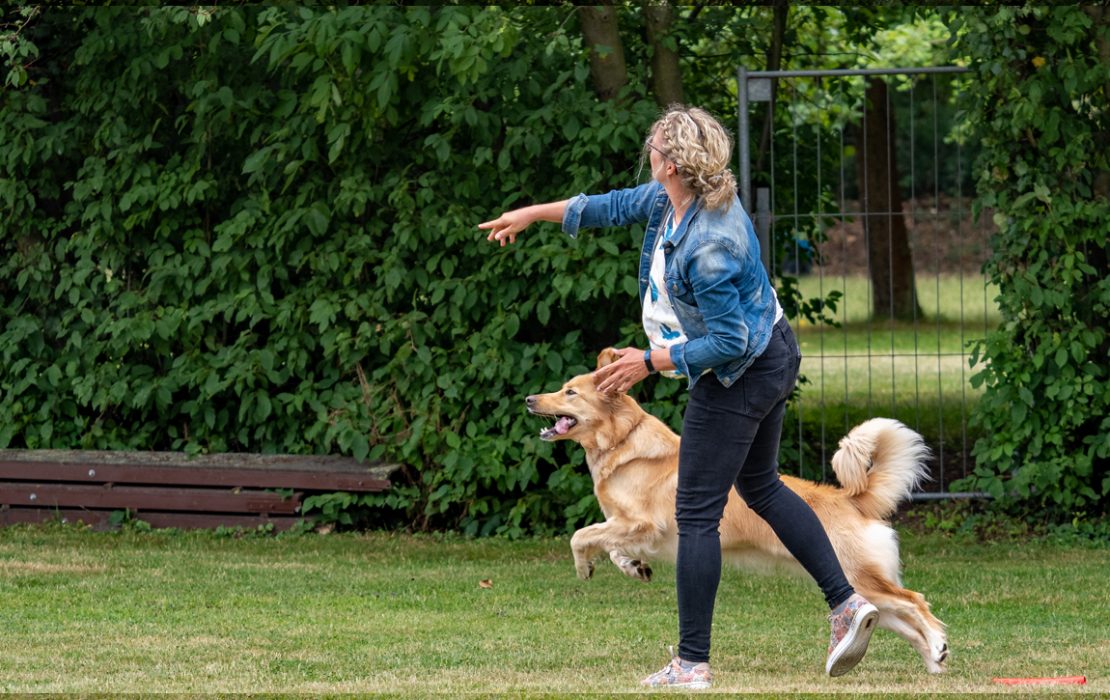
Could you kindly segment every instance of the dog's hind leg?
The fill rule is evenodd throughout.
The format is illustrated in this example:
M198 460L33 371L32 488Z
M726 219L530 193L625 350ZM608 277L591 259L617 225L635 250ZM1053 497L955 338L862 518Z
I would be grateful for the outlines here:
M931 614L929 605L920 593L901 587L899 556L896 534L888 526L875 523L865 533L867 548L863 560L849 559L855 563L846 569L850 581L857 591L880 610L879 626L895 632L908 641L921 656L929 673L943 673L949 652L944 624Z
M880 625L896 632L910 643L919 652L929 673L940 673L945 671L949 653L945 625L930 612L929 605L921 594L907 589L900 589L899 594L895 596L878 596L878 601L872 601L880 610Z
M929 673L940 673L945 671L949 652L944 624L932 614L927 603L921 594L901 587L884 580L879 586L857 585L857 590L880 610L879 626L894 632L906 640L920 654Z
M923 659L929 673L941 673L945 671L948 653L944 630L929 630L921 626L919 621L905 615L899 610L893 610L881 604L877 604L880 610L879 626L894 632L910 643Z

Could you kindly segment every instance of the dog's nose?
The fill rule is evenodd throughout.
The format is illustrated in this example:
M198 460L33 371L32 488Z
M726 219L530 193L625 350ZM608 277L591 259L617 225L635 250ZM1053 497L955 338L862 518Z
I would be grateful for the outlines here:
M536 396L528 396L525 400L527 406L532 408L535 404L537 399Z

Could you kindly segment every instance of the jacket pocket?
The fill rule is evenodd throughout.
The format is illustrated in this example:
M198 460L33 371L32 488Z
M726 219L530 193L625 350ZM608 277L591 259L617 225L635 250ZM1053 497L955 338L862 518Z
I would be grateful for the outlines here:
M666 275L664 281L667 287L668 294L672 300L676 300L690 307L696 307L696 302L692 288L680 275L674 274L670 275Z

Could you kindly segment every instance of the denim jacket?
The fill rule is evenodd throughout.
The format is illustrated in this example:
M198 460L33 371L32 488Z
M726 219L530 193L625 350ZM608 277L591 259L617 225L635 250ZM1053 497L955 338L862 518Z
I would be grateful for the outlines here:
M767 347L775 321L777 301L761 261L758 241L749 217L735 197L729 209L706 210L700 198L694 201L671 240L664 243L665 282L687 341L670 347L670 356L677 369L688 377L691 388L706 369L712 369L723 386L731 386ZM574 238L581 227L620 226L647 221L639 269L640 304L647 290L652 254L670 202L662 185L654 181L640 186L596 195L579 194L568 202L562 224L563 231Z

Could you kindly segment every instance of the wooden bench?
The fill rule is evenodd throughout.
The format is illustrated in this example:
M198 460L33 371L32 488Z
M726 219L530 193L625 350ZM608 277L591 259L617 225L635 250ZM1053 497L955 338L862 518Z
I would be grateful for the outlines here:
M57 520L80 521L93 525L106 525L114 512L126 511L129 516L157 527L195 528L272 526L285 530L302 519L301 508L306 494L337 492L377 492L390 488L389 476L399 465L360 462L348 457L239 454L235 453L188 456L182 453L149 452L39 450L0 450L0 525Z

